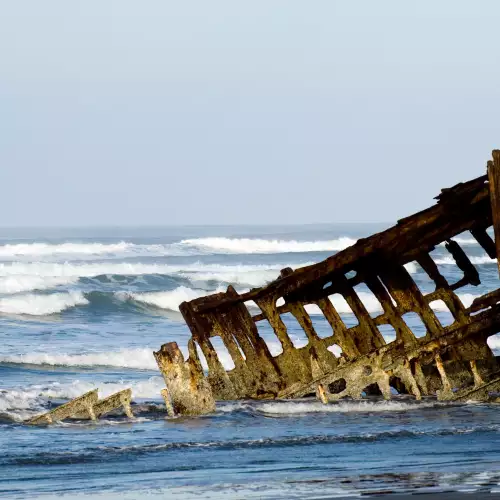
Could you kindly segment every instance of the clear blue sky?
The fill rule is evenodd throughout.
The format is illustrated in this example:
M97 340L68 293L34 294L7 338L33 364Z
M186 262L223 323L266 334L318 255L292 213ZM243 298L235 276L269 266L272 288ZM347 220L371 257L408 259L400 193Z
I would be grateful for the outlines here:
M304 223L354 221L392 221L428 205L441 188L482 174L493 147L500 148L500 58L499 51L500 1L405 1L183 0L0 0L0 226L27 225Z

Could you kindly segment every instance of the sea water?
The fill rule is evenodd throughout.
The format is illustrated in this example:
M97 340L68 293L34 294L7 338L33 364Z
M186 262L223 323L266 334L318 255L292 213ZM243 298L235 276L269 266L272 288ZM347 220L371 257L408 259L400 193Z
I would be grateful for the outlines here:
M313 399L297 401L250 401L218 403L215 414L200 417L167 419L161 411L163 382L151 352L173 340L185 351L190 334L179 313L179 303L233 286L240 292L261 286L276 278L283 267L297 267L318 262L384 226L371 224L305 226L34 229L0 229L0 497L17 498L53 496L113 498L142 498L146 493L154 498L333 498L379 491L495 491L500 480L500 413L495 405L441 403L429 397L420 402L401 395L388 402L375 398L324 405ZM136 420L106 417L97 422L67 422L39 428L24 426L22 421L97 387L102 397L128 387L132 388ZM459 295L467 307L475 297L498 287L498 269L468 233L457 238L481 274L481 286L461 288ZM453 282L461 278L443 245L431 253L442 273ZM431 284L422 269L412 262L406 267L422 290L431 291ZM333 332L315 307L308 309L318 334L324 338ZM297 348L308 344L304 334L291 316L284 318ZM348 305L338 295L331 298L348 326L357 323ZM380 305L366 288L357 290L371 315L380 314ZM282 348L269 327L258 328L274 355ZM442 302L431 304L443 325L451 323L451 315ZM424 334L423 325L411 314L406 319L418 337ZM231 358L221 343L215 345L226 368L232 368ZM382 330L387 342L394 340L394 333L389 329ZM494 352L500 344L495 336L488 340Z

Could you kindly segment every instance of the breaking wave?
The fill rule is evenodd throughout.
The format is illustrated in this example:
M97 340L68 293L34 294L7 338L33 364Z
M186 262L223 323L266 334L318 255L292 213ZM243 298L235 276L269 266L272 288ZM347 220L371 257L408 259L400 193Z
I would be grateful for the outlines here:
M0 314L13 315L45 316L60 313L71 308L83 306L106 308L107 313L118 312L128 305L142 306L134 313L155 309L159 309L178 313L180 304L185 301L189 301L204 296L225 291L225 285L210 290L182 285L170 290L147 292L121 291L114 292L94 291L85 293L74 290L44 294L29 293L13 295L0 298ZM359 297L369 313L378 314L383 312L382 305L375 296L364 292L358 292ZM340 314L350 315L354 314L350 306L341 295L337 294L328 297ZM444 301L435 301L429 305L437 312L450 312ZM465 306L469 307L477 296L472 294L457 294ZM305 306L306 311L312 316L323 315L321 309L313 303ZM255 303L248 303L251 314L256 314L259 310ZM245 293L249 288L238 287L241 293ZM277 303L278 307L284 303L281 299Z
M45 385L32 385L22 389L0 390L0 412L9 415L14 421L20 421L47 410L46 404L49 399L68 400L78 397L91 390L98 389L100 397L106 397L117 392L131 387L134 400L147 398L160 399L161 395L160 391L164 388L164 379L159 376L154 376L147 379L130 381L110 382L100 382L94 383L78 380L68 383L51 382Z
M124 253L137 246L129 243L122 241L120 242L111 244L95 243L70 243L70 242L58 244L42 243L30 243L8 244L0 246L0 258L9 258L23 256L45 257L49 256L74 255L90 255L94 256L110 254L114 255Z
M50 315L59 313L67 309L77 306L86 305L89 303L82 292L74 291L60 293L55 293L48 295L39 295L33 294L19 295L0 299L0 313L12 315L19 315L42 316Z
M208 237L204 238L185 239L181 241L165 244L137 244L125 241L113 243L104 243L94 242L90 243L76 242L50 243L41 242L8 244L0 245L0 260L24 257L39 258L64 257L75 258L117 256L180 256L185 255L229 253L238 254L245 254L260 253L264 254L285 253L299 253L323 251L337 251L342 250L354 244L356 240L349 237L340 237L336 239L328 240L307 241L247 238Z
M51 366L84 367L88 368L97 367L111 367L144 370L158 370L152 348L130 348L107 352L92 352L81 354L49 352L31 352L27 354L6 355L0 356L0 363L44 366L43 365ZM235 366L228 352L217 349L218 355L221 362L227 371ZM273 356L282 352L281 343L274 341L264 338ZM496 352L500 350L500 334L488 337L488 345ZM186 359L188 356L187 346L179 345ZM207 369L205 360L201 355L200 360L204 368ZM296 343L292 333L292 340Z
M459 244L463 246L479 246L479 244L475 238L471 237L463 237L460 236L456 237L450 238ZM445 246L445 242L441 243L440 242L440 246Z
M211 293L224 292L225 288L219 288L214 291L208 292L205 290L193 289L183 286L181 286L171 291L151 292L135 293L117 292L115 295L119 298L127 300L134 300L138 302L154 306L163 309L174 311L179 311L179 305L183 302L192 300Z
M205 250L209 250L215 253L247 254L258 253L264 254L287 253L298 253L332 251L340 251L356 243L356 240L348 237L341 237L336 239L323 241L274 240L242 238L211 237L207 238L188 239L181 241L179 244Z
M473 256L469 257L472 264L480 265L487 264L495 264L498 262L494 259L492 259L487 255L482 255L480 256ZM455 260L450 256L444 256L446 257L438 258L434 259L436 264L440 265L456 265Z
M114 281L115 277L153 275L164 276L188 281L203 288L209 282L216 282L241 286L246 288L262 286L276 278L283 264L269 265L245 265L241 264L229 265L195 263L180 265L115 262L101 263L84 263L15 262L7 264L0 262L0 295L13 294L38 290L46 290L63 285L76 284L80 278L94 278L103 276L109 281ZM295 264L294 267L300 267L305 264Z
M110 367L145 370L153 370L157 372L158 368L154 357L152 348L131 348L108 352L90 352L82 354L49 352L32 352L25 354L8 355L0 356L0 363L7 364L16 364L42 366L83 367L89 368L96 367ZM234 368L234 363L228 352L219 350L218 355L221 362L225 369L229 370ZM186 346L180 345L179 346L186 360L189 354ZM270 346L272 352L276 351L279 343L271 341ZM203 355L200 360L204 369L208 369Z
M232 265L212 264L207 264L200 262L185 264L130 263L126 262L71 263L67 262L61 263L37 262L30 263L18 262L11 263L0 263L0 277L23 276L76 278L81 277L92 277L104 275L149 275L153 274L168 275L192 276L198 272L198 279L212 279L238 277L247 273L264 273L260 276L271 276L276 279L283 265L279 263L270 265L258 264L236 264ZM291 265L298 268L312 263L300 263Z
M6 356L0 356L0 363L24 364L57 366L80 367L93 367L104 366L124 368L151 370L157 370L157 366L153 354L153 349L147 348L136 348L134 349L126 349L110 352L94 352L82 354L77 354L45 352L23 354Z
M66 276L48 276L26 275L15 275L9 276L0 277L0 294L12 294L36 290L45 290L59 286L72 284L78 281L78 277Z

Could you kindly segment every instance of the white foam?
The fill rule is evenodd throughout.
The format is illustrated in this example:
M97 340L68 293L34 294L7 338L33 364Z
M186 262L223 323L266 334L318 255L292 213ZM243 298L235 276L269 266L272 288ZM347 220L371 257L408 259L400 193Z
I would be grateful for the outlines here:
M162 377L154 376L149 378L140 380L113 382L92 382L76 380L68 383L53 382L46 385L32 385L25 388L18 388L10 390L0 390L0 413L6 413L16 420L20 421L47 410L43 404L50 399L70 400L91 390L98 389L101 398L131 387L133 399L142 399L147 398L158 399L162 397L160 392L164 387L164 381Z
M436 403L419 403L418 405L397 401L358 402L342 401L325 405L319 401L301 402L292 401L288 402L264 403L257 406L257 410L263 413L277 415L288 415L314 413L341 413L364 412L385 412L406 411L412 409L417 409L434 406Z
M14 276L21 275L49 277L91 277L103 275L133 275L156 274L179 274L187 276L194 273L204 273L208 276L229 275L237 276L241 273L267 271L275 271L274 277L276 277L283 264L263 265L250 265L238 264L234 265L206 264L199 262L178 265L168 264L116 262L76 263L67 262L61 263L37 262L15 262L11 263L0 263L0 276ZM311 263L301 263L291 265L297 267L308 265Z
M248 269L248 266L227 266L227 269L213 270L206 272L179 272L178 275L188 279L194 284L199 283L205 283L209 281L213 281L236 284L250 288L262 286L277 278L279 274L278 266L280 269L286 266L281 264L276 266L264 266L258 269ZM301 265L297 265L299 268Z
M47 295L40 295L32 294L18 295L0 299L0 313L15 315L21 315L44 316L59 313L67 309L75 306L88 304L87 300L81 292L75 291L60 293L55 293Z
M411 262L404 265L404 266L408 272L408 273L412 274L416 274L417 272L417 266L415 263Z
M220 283L232 284L239 287L248 288L261 286L277 278L284 264L262 265L251 265L237 264L233 265L207 264L196 262L189 264L178 265L147 263L107 262L54 263L46 262L14 262L12 263L0 263L0 293L16 293L26 291L48 289L58 285L76 283L79 278L88 277L122 275L137 276L158 274L174 276L189 280L193 284L193 288L206 288L207 282L214 281ZM292 265L297 268L311 263L301 263Z
M65 276L49 276L18 275L14 276L8 276L0 277L0 294L12 294L36 290L43 290L48 289L62 285L67 285L76 282L78 278Z
M9 363L38 365L61 366L84 367L106 366L122 368L152 370L157 370L158 368L154 357L152 348L131 348L108 352L89 352L82 354L50 352L31 352L27 354L6 355L0 356L0 363ZM219 350L218 352L219 358L225 369L229 370L235 366L229 353ZM186 360L188 356L188 351L186 346L181 345L179 346ZM278 343L271 343L271 352L275 352L278 348ZM203 356L200 356L200 360L204 369L207 369L207 365Z
M241 238L213 237L186 239L178 242L163 244L135 244L131 242L123 241L109 243L89 242L91 243L77 242L47 243L43 242L21 243L0 245L0 259L5 260L26 257L34 259L43 259L55 257L80 258L91 257L142 256L175 256L205 254L209 253L216 254L251 254L302 253L322 251L333 252L342 250L356 243L357 240L350 237L342 236L335 239L308 241L255 238ZM453 240L462 245L469 246L479 245L474 238L457 237Z
M129 243L122 241L120 242L111 244L95 243L74 243L68 242L59 244L39 243L25 243L0 245L0 258L9 258L23 256L41 257L59 255L90 255L123 254L137 246Z
M211 237L207 238L187 239L180 242L180 244L218 253L245 254L259 253L264 254L287 253L302 253L318 251L340 251L356 243L356 240L348 237L340 237L336 239L323 241L311 241L254 239L246 238Z
M75 381L71 383L61 383L63 384L54 383L48 388L42 388L39 395L45 397L52 398L71 399L79 396L86 392L98 388L100 397L106 397L114 393L130 387L134 399L139 398L161 398L161 390L165 387L165 383L162 377L158 376L154 376L141 380L113 382L101 382Z
M38 242L0 245L0 260L10 260L14 259L27 260L37 260L52 261L63 258L72 260L79 259L85 260L99 258L103 259L119 257L158 256L180 256L198 254L202 253L181 243L163 244L135 244L130 242L123 241L115 243L80 243L66 242L57 244L43 243Z
M94 367L92 366L108 366L138 369L156 370L157 366L153 354L153 350L149 348L137 348L133 349L123 349L111 352L91 352L82 354L43 352L31 352L27 354L0 356L0 362L7 363L32 364L37 365Z
M472 264L480 265L483 264L496 264L497 261L495 259L491 259L488 255L482 255L480 256L473 256L469 258ZM435 258L434 260L436 264L441 265L456 265L455 260L450 256L446 256L441 258Z
M500 348L500 334L498 334L488 337L487 342L490 348L498 354L499 354Z
M480 246L476 239L471 237L452 237L452 241L453 240L457 243L463 246ZM438 244L441 246L445 246L447 242L445 242Z
M76 242L48 243L44 242L21 243L0 245L0 259L4 260L9 259L27 257L41 259L56 257L81 258L99 256L173 256L226 253L240 254L259 253L271 254L276 253L299 253L319 251L337 251L342 250L354 244L356 240L349 237L341 237L330 240L305 241L252 238L241 238L210 237L189 239L167 244L136 244L125 241L109 243L90 242L92 243Z
M190 301L195 299L212 293L216 293L225 291L225 288L218 288L217 290L208 292L208 291L196 289L192 289L184 286L181 286L171 291L132 293L128 293L118 292L116 295L120 298L130 299L164 309L174 311L179 311L179 305L185 301Z

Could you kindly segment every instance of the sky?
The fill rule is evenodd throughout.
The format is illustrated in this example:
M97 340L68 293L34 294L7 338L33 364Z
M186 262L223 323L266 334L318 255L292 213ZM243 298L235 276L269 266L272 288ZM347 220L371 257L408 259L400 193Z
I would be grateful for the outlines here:
M144 0L0 0L0 226L162 225L181 224L283 224L394 221L430 205L441 189L483 174L492 149L500 148L500 58L498 33L500 1L302 0Z

